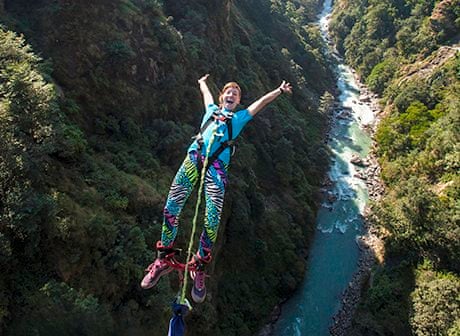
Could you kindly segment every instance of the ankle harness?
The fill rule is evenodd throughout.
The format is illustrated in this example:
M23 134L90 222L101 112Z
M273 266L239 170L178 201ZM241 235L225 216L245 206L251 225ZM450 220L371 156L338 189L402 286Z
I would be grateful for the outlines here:
M182 249L170 247L165 247L159 240L156 244L157 252L157 257L161 259L167 263L167 265L180 272L182 272L186 269L186 264L181 262L176 259L176 255L180 256L182 252ZM194 254L191 259L188 263L188 271L195 271L202 270L204 266L209 263L212 259L210 254L203 258L197 254Z

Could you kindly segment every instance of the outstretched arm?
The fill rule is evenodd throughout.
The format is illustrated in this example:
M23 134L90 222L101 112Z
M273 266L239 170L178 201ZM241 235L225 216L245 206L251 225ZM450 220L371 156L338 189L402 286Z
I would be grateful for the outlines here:
M209 105L214 103L214 100L212 95L207 85L206 81L209 76L209 74L206 74L198 80L198 81L200 88L201 94L202 92L205 107L207 107Z
M253 116L274 100L281 94L286 92L290 93L292 92L292 88L291 84L283 80L283 81L279 87L263 96L250 105L248 108L249 113Z

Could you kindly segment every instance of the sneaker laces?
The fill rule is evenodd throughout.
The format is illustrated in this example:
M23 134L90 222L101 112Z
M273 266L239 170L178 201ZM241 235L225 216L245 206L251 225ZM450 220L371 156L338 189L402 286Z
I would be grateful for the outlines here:
M169 265L162 259L158 259L159 263L157 266L156 262L157 264L157 260L149 265L145 271L148 272L152 272L156 269L154 268L161 268Z
M190 274L191 277L194 281L194 286L199 290L203 290L201 289L205 288L205 279L211 276L207 275L204 271L191 271Z
M154 263L151 263L145 270L145 272L150 272L154 266Z

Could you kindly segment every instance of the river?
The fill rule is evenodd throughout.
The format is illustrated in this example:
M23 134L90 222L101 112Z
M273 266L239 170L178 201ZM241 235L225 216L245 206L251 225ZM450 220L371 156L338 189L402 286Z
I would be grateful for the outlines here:
M323 191L329 196L329 201L325 200L318 212L316 224L317 228L307 263L307 271L304 282L295 295L283 305L281 315L274 327L273 336L323 336L329 334L329 328L333 322L333 317L340 308L342 294L347 287L358 267L359 251L356 239L363 232L363 222L362 215L369 198L366 184L354 175L362 169L349 162L355 155L364 158L368 155L372 143L369 135L363 128L374 121L374 114L370 106L360 101L360 90L352 71L340 61L336 69L339 92L339 105L335 112L330 131L328 144L333 154L328 178L334 182ZM328 19L332 9L331 0L326 0L319 18L319 24L324 39L328 44Z

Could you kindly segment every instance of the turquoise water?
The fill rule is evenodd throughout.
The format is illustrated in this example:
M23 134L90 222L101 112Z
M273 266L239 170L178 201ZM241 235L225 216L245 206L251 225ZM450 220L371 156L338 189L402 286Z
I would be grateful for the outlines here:
M329 334L328 328L332 323L332 318L339 309L342 293L346 288L356 270L359 253L356 237L361 234L363 223L361 215L368 200L368 195L365 183L354 176L360 169L349 162L354 154L364 159L368 154L371 144L370 136L363 130L363 126L372 122L374 117L370 107L359 102L359 88L350 69L342 64L337 67L338 86L341 93L339 98L341 107L336 113L341 114L343 109L350 111L350 116L344 119L336 118L331 127L329 145L333 154L329 177L335 183L324 192L334 196L335 202L324 202L317 216L317 230L310 252L305 281L294 297L282 306L282 313L274 328L274 336L323 336ZM327 16L331 10L331 0L326 0L319 24L326 40Z

